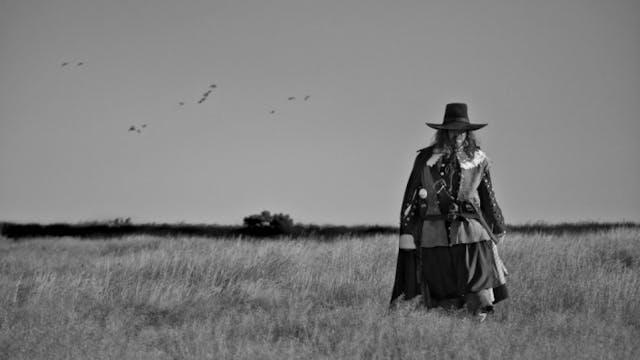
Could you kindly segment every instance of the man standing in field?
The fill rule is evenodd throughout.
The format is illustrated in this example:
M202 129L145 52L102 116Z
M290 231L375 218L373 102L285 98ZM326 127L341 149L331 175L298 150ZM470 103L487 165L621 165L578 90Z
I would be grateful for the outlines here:
M399 251L395 281L392 294L392 302L402 294L406 300L422 294L426 307L465 308L481 322L493 310L494 304L508 297L505 281L506 270L498 254L496 246L506 233L503 216L494 194L489 172L489 161L486 155L479 147L473 132L487 125L470 123L465 103L451 103L446 105L443 124L426 123L430 127L436 129L435 139L431 145L418 151L402 201Z

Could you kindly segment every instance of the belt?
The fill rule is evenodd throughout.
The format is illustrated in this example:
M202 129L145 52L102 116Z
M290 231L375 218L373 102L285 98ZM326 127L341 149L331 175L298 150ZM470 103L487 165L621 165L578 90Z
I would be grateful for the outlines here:
M496 245L500 240L494 235L492 230L483 217L480 211L475 206L475 205L468 201L458 201L447 191L446 182L442 179L438 179L433 185L435 190L439 197L441 196L449 201L451 203L448 214L442 215L423 215L423 220L447 220L452 221L459 220L474 219L479 222L490 236Z
M454 201L447 214L426 214L422 216L422 220L433 220L456 221L466 221L469 219L473 219L478 221L486 231L494 242L496 245L499 241L481 214L471 202L465 201Z
M476 219L480 216L476 208L471 202L467 201L453 201L450 206L447 214L426 214L422 216L422 220L448 220L450 221L459 220L459 218L467 219L470 218Z

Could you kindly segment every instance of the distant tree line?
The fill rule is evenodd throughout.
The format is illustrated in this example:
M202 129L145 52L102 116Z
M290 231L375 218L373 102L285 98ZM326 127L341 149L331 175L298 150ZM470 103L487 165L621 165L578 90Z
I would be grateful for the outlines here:
M538 222L508 226L508 231L516 233L522 233L526 234L537 233L552 235L577 234L598 231L603 231L621 228L640 228L640 223L627 221L619 222L597 222L589 221L587 222L567 222L551 224L543 222Z
M4 237L17 240L25 238L46 237L109 238L136 235L167 236L236 237L269 238L278 237L315 237L325 239L335 238L341 236L362 236L380 234L395 234L399 229L393 226L371 225L358 225L352 226L304 224L294 223L293 219L287 214L278 213L274 214L265 210L258 214L250 215L244 218L242 225L194 224L179 223L175 224L162 223L136 224L132 223L130 218L117 218L113 220L76 223L77 224L61 223L44 224L34 223L16 223L8 222L0 223L1 232Z
M17 240L27 238L44 237L108 238L135 235L166 236L233 237L267 238L282 237L296 238L301 237L313 237L323 239L330 239L338 237L397 234L399 230L397 226L372 225L357 225L353 226L301 224L295 223L288 214L278 213L273 214L265 210L258 214L254 214L244 217L242 225L192 224L180 223L174 224L160 223L138 224L132 223L130 218L118 218L111 220L78 223L74 224L64 223L42 224L34 223L16 223L8 222L0 223L0 233L7 238ZM541 222L527 224L507 226L510 232L519 233L537 233L555 235L570 233L580 233L619 228L640 228L640 224L631 222L614 222L610 223L588 222L550 224Z

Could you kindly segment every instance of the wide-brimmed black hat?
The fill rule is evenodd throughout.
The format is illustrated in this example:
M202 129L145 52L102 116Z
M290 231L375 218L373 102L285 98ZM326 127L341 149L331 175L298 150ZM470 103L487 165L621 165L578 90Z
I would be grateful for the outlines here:
M442 124L426 123L429 127L440 130L461 130L470 131L480 129L488 124L472 124L469 120L467 110L467 104L463 103L450 103L446 105L446 107L443 122Z

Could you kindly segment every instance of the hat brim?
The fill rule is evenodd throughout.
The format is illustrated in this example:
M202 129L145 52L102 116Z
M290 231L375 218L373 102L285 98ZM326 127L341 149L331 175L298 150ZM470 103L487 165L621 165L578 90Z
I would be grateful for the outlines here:
M479 124L461 123L457 123L453 123L445 124L425 123L430 127L439 130L461 130L470 131L477 130L486 126L488 124Z

